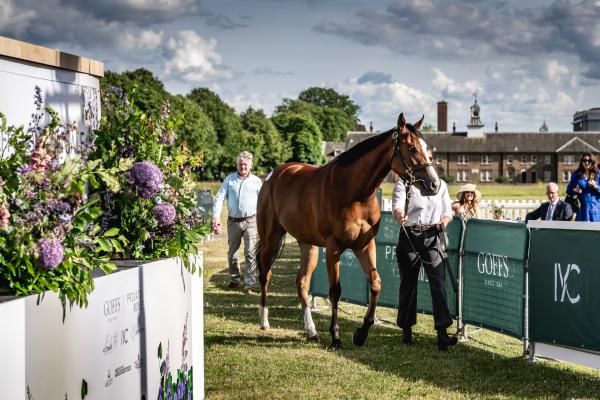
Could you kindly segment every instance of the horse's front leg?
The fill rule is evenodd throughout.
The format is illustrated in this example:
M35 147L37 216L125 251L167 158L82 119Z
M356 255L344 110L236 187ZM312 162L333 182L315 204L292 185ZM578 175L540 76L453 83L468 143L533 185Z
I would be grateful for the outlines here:
M319 247L310 245L310 244L299 243L300 249L300 267L296 282L298 293L303 311L304 325L309 340L314 340L318 339L318 336L308 303L308 294L312 274L316 267L318 260L318 255Z
M329 298L331 303L332 313L330 327L330 333L332 338L331 349L339 349L343 347L340 339L338 321L338 305L341 294L340 274L339 273L341 250L335 241L332 239L326 243L326 260L329 283L330 287L329 292Z
M354 252L369 280L370 290L370 295L369 304L366 315L365 314L363 325L357 329L353 336L353 341L356 346L363 346L367 338L369 330L374 323L376 307L381 288L381 280L376 268L376 251L375 240L373 239L362 249L358 250L354 250Z

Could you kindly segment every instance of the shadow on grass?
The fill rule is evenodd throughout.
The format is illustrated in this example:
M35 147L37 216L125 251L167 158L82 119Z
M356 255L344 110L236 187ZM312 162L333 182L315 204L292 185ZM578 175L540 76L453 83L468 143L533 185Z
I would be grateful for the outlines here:
M431 317L420 317L415 330L416 345L410 346L400 345L400 329L390 324L379 324L371 328L365 347L359 348L352 344L351 334L361 324L365 308L341 303L340 308L352 310L353 315L339 314L340 331L344 348L336 352L337 356L365 365L372 371L397 376L410 383L421 381L467 397L562 398L598 398L600 391L600 379L588 370L576 371L562 363L553 362L531 363L521 357L518 342L498 334L488 334L485 338L457 344L448 354L437 351ZM212 285L205 294L205 315L234 324L234 328L210 332L207 328L206 341L207 352L212 346L223 345L248 346L255 348L313 348L315 352L325 351L331 341L329 333L330 309L312 315L321 338L317 345L306 340L301 312L295 286L295 278L298 267L299 251L296 245L288 245L283 256L273 268L273 276L268 303L270 312L271 331L260 331L258 313L259 296L248 296L239 291L225 290L230 278L226 268L215 273L209 278ZM279 332L278 328L297 331L297 335ZM347 366L338 368L353 368L350 361Z

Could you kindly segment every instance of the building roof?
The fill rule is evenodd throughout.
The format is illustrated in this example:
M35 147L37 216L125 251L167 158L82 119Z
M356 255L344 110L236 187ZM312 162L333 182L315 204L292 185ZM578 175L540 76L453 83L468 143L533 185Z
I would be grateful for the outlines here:
M323 155L328 156L336 156L335 151L338 150L342 153L345 149L346 144L345 142L329 141L323 141Z
M425 139L434 152L448 152L455 153L459 152L472 153L551 153L555 152L568 153L577 153L588 152L600 153L600 132L507 132L497 133L493 132L485 133L483 137L467 137L464 132L457 132L457 134L439 133L424 133ZM346 144L346 150L377 133L361 132L348 132Z

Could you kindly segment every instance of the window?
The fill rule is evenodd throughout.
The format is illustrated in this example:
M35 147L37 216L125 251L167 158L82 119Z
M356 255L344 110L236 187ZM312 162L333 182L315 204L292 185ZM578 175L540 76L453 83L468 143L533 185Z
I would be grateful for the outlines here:
M513 155L507 155L506 158L506 162L508 165L512 165L513 163Z
M513 182L514 180L514 170L511 170L507 171L507 177L508 177L510 182Z
M574 156L572 155L564 155L563 159L563 163L566 165L573 165L574 163Z
M531 164L537 164L537 155L531 155Z
M551 171L549 170L545 170L544 173L544 181L546 182L550 182L551 180Z
M468 155L459 155L458 158L458 163L459 165L463 165L468 164L469 160L468 159Z
M522 155L521 158L521 164L525 164L528 162L528 158L527 155Z
M481 164L484 165L489 165L491 162L491 156L489 155L482 155L481 158Z
M546 165L550 165L551 163L551 155L545 155L544 158L544 164Z
M562 174L562 181L564 182L568 182L570 179L571 172L569 171L563 171Z
M484 170L480 172L480 181L483 182L491 182L492 180L492 171L490 170Z
M441 165L443 160L442 159L441 155L436 155L436 163L437 165Z
M469 181L469 171L467 170L459 170L457 174L457 182L464 182Z

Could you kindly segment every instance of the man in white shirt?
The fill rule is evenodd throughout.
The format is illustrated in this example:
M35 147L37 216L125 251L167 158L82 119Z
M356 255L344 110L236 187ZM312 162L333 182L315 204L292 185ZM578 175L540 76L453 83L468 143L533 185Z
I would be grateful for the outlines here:
M406 205L406 185L399 179L394 188L392 201L393 217L402 225L398 243L396 247L396 254L401 280L400 285L397 324L403 331L402 343L413 344L412 327L416 322L417 292L419 269L423 266L428 278L432 300L434 323L437 334L437 346L440 351L447 351L448 347L457 344L457 338L448 336L446 330L453 322L448 309L445 287L445 277L444 250L438 236L443 233L447 224L451 222L453 214L447 187L445 181L440 181L440 188L437 194L433 196L427 196L423 195L417 185L410 185L408 205Z
M238 252L243 237L244 243L245 266L244 277L244 286L246 294L253 295L256 282L256 245L258 238L256 222L256 213L258 194L262 185L261 179L251 173L253 155L249 152L243 151L237 156L237 172L233 173L226 177L215 197L212 222L212 228L215 233L220 234L222 228L220 219L223 203L227 199L228 213L227 225L228 231L228 259L230 278L229 288L234 289L239 287L241 283L241 273Z

